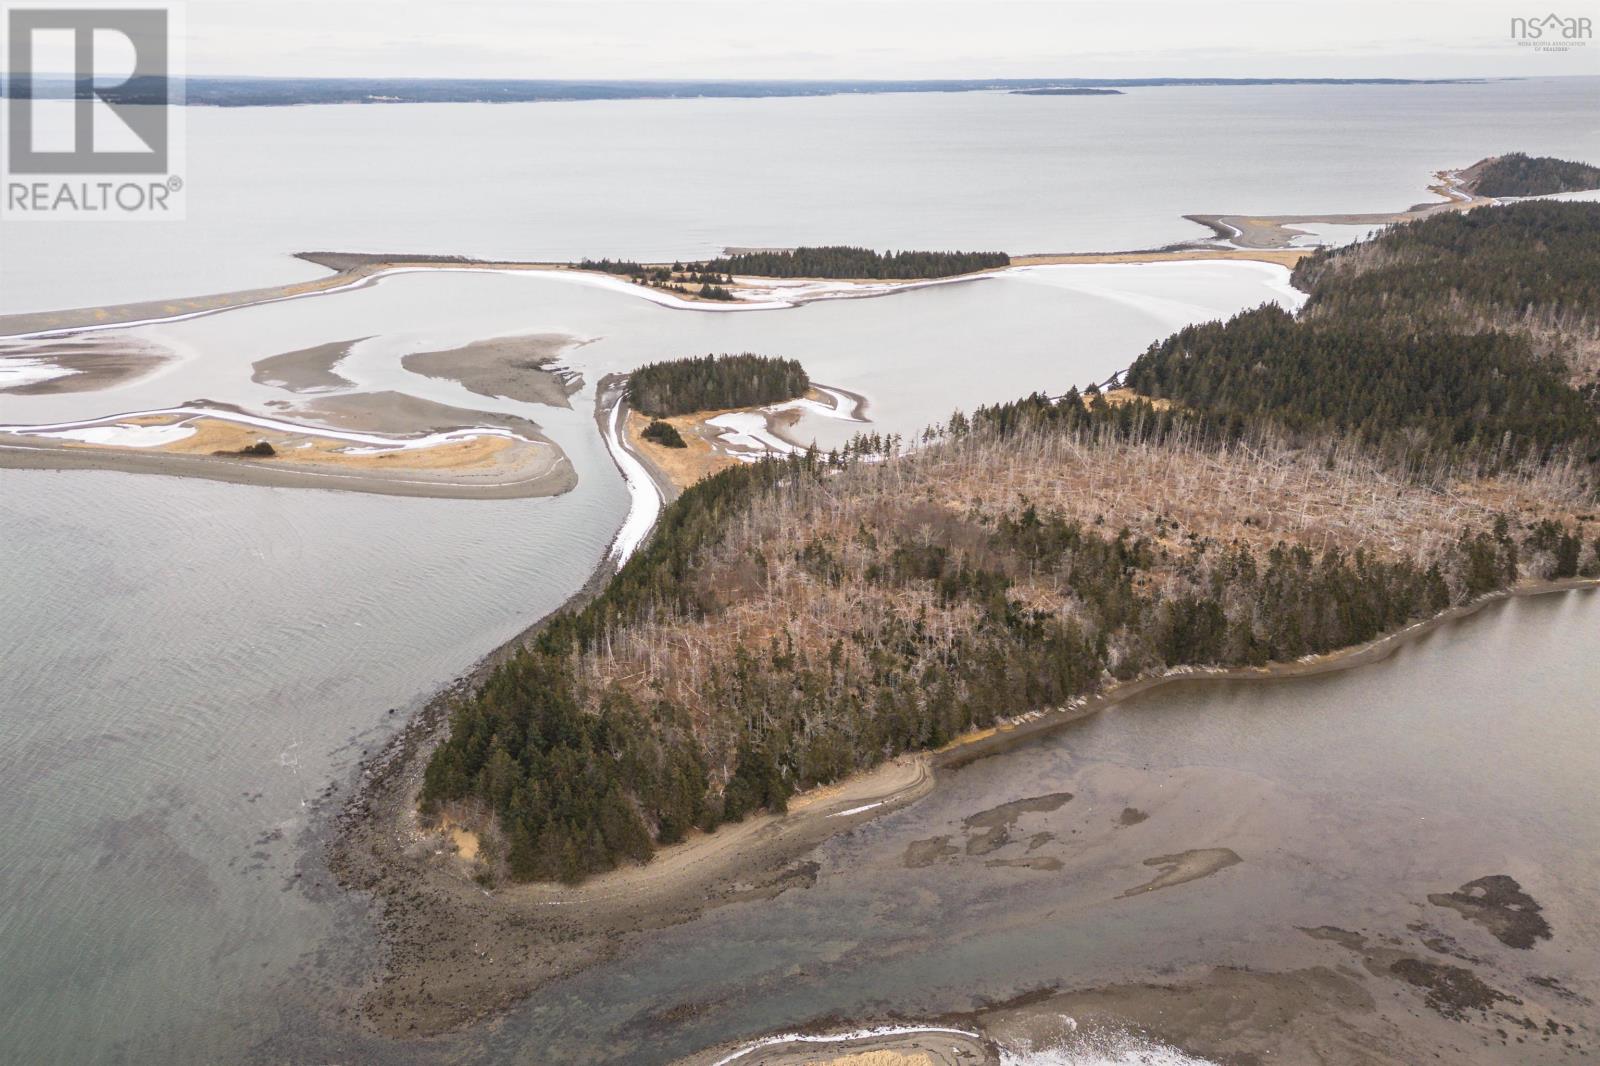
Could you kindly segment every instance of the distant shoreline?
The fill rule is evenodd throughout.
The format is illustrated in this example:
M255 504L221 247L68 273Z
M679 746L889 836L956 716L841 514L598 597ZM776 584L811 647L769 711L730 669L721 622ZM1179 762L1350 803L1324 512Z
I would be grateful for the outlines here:
M182 79L179 100L172 102L164 85L133 83L117 91L116 99L132 103L176 103L187 106L248 107L446 103L546 103L637 100L775 99L898 93L954 93L1057 89L1099 89L1110 90L1185 87L1216 88L1264 86L1401 86L1478 83L1520 78L1216 78L1162 77L1115 79L1093 78L879 79L804 80L776 79L675 80L671 79L540 79L389 77L308 77L194 76ZM43 75L34 80L39 99L73 99L74 85L69 77Z

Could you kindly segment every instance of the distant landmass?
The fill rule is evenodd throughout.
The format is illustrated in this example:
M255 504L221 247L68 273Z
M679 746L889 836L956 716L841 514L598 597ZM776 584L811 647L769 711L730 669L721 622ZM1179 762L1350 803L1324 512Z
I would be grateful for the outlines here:
M183 103L194 106L285 106L298 104L520 102L637 99L744 98L793 97L889 93L1007 91L1041 95L1103 95L1131 88L1194 86L1453 84L1476 79L1170 78L1124 79L1040 79L779 81L541 80L401 78L284 78L204 76L182 80L136 79L109 94L116 101L134 103ZM34 97L60 99L89 94L87 87L64 75L34 77ZM0 96L10 95L10 78L1 76Z
M1123 90L1108 88L1080 87L1049 87L1011 90L1011 95L1038 96L1095 96L1124 95Z

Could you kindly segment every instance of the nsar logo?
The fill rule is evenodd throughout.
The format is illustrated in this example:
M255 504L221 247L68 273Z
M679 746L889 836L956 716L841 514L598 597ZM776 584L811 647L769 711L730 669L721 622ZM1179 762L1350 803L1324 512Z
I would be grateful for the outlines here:
M1584 46L1593 36L1593 22L1591 18L1579 16L1566 17L1554 13L1541 17L1526 18L1520 17L1511 19L1511 37L1519 45L1541 51L1561 52Z

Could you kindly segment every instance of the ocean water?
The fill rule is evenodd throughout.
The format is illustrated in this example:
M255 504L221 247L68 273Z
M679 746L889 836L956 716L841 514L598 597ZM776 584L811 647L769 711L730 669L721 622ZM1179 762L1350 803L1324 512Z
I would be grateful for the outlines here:
M983 248L1019 253L1137 249L1210 235L1183 214L1390 211L1424 200L1431 173L1511 150L1600 160L1600 77L1407 86L1147 87L1119 97L1027 97L999 93L879 95L769 100L602 101L573 103L189 109L187 118L186 221L172 224L20 224L0 226L0 314L192 295L316 277L320 270L289 257L300 250L415 252L526 259L703 257L730 246L847 243L886 248Z

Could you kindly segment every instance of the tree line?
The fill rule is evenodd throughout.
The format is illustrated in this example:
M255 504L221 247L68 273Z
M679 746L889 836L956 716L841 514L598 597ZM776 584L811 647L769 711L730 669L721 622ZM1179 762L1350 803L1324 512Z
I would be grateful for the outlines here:
M797 247L791 250L746 252L688 265L689 270L719 274L790 278L886 279L923 279L947 277L1008 266L1011 258L1002 252L922 251L894 251L883 253L864 248L845 246Z
M1517 152L1498 157L1487 162L1479 172L1473 189L1480 195L1490 197L1516 197L1544 195L1600 188L1600 168L1585 163L1548 157L1533 157Z
M633 371L627 382L627 399L632 406L646 415L661 418L701 411L760 406L802 397L810 387L810 379L801 364L793 359L744 353L702 356L647 364Z
M427 767L423 810L466 801L493 812L506 872L513 878L575 880L647 857L696 828L707 832L762 808L781 811L794 791L832 781L902 752L929 748L1028 708L1062 705L1107 683L1180 666L1240 666L1289 661L1359 643L1515 581L1522 552L1550 550L1564 572L1600 573L1600 549L1559 524L1521 534L1504 518L1485 528L1466 528L1438 555L1423 560L1279 542L1265 551L1204 536L1159 543L1146 532L1084 525L1021 500L1000 515L930 517L881 502L845 540L814 529L816 503L887 476L879 465L833 466L816 454L733 468L695 485L667 508L654 539L587 608L561 617L453 712L451 734ZM781 560L751 560L756 574L776 564L801 572L809 588L845 590L853 608L828 632L786 630L710 648L691 700L584 669L634 632L665 619L714 622L728 606L730 572L708 568L707 557L758 500L781 509L798 526L790 553ZM940 447L987 447L995 424L986 416ZM1017 593L1044 583L1059 591L1054 609L1026 601ZM1101 404L1088 432L1116 431L1118 414ZM804 619L808 605L798 600L786 608Z
M1270 305L1221 322L1187 328L1148 350L1127 370L1124 383L1141 394L1182 404L1215 416L1268 417L1299 430L1348 432L1396 456L1428 451L1519 460L1528 454L1575 450L1592 463L1600 454L1597 407L1575 385L1581 378L1574 360L1600 340L1600 204L1535 202L1432 217L1385 231L1370 241L1309 256L1295 269L1294 282L1311 296L1298 318Z

